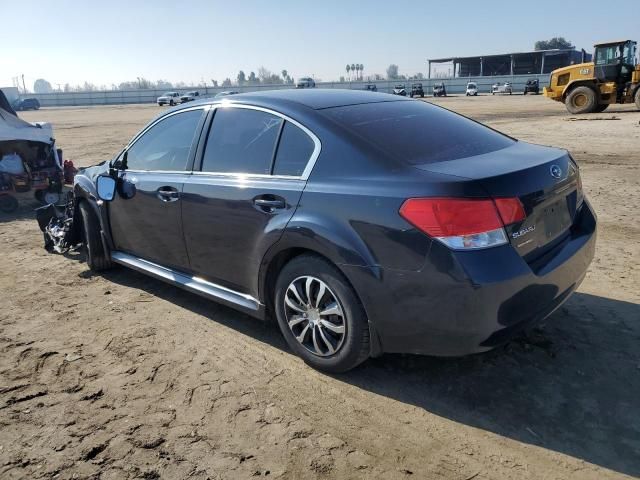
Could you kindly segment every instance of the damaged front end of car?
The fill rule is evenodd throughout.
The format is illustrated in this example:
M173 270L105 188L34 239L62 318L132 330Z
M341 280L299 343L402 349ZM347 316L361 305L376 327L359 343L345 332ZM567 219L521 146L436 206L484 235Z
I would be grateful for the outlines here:
M59 205L50 204L36 209L36 217L39 226L44 236L44 245L46 250L50 253L65 253L71 250L77 249L82 243L82 236L79 222L74 221L75 204L74 197L72 192L68 192L65 204Z

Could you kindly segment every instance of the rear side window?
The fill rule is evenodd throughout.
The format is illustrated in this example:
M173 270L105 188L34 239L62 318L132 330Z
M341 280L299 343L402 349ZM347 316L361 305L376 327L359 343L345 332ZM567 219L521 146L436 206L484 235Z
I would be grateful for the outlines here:
M198 125L203 113L203 109L197 109L168 116L149 128L127 151L127 167L132 170L147 170L182 171L186 169L189 153Z
M209 172L262 174L270 174L272 161L280 128L283 121L280 117L258 110L239 108L218 108L216 112L209 132L202 165L202 171Z
M399 160L416 165L433 163L484 154L506 148L515 142L510 138L462 116L421 101L395 101L364 104L324 109L325 113L337 122Z
M315 144L309 135L300 128L289 122L285 122L277 151L273 173L274 175L297 176L301 176L314 150Z

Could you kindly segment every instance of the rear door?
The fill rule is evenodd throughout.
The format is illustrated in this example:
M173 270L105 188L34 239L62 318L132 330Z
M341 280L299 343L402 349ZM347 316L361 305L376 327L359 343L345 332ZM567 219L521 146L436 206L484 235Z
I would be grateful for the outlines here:
M214 112L202 151L198 153L200 167L183 187L183 228L192 271L213 282L234 290L257 297L257 281L260 264L267 250L278 240L296 208L309 173L320 151L320 143L316 136L300 124L278 113L260 108L243 105L219 106Z
M166 266L183 270L188 269L189 264L182 232L181 199L184 182L189 176L195 153L194 146L204 121L204 107L176 112L168 115L150 126L127 147L120 158L126 154L126 167L114 199L109 205L109 216L114 244L117 249Z

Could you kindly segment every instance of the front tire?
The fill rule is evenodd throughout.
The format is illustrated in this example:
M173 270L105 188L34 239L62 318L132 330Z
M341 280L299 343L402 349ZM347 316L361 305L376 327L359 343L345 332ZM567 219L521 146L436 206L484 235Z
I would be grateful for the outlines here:
M596 92L592 89L585 86L578 86L568 94L565 101L565 105L568 111L573 114L581 114L594 112L597 105Z
M281 271L276 284L274 301L276 317L281 331L289 347L308 364L314 368L330 373L342 373L354 368L368 358L370 350L370 339L367 319L363 308L356 294L340 271L330 263L314 255L302 255L291 260Z
M79 212L82 223L82 233L83 247L86 257L86 261L89 268L94 272L106 270L112 267L112 263L105 253L101 238L101 231L98 219L87 203L83 200L79 206Z
M640 88L638 88L635 93L635 102L636 106L640 111Z

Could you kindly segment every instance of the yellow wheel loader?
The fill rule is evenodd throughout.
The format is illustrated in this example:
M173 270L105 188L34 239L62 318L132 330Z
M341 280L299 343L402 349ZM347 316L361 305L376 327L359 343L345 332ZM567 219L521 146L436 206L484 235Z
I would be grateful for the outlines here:
M636 58L637 42L630 40L619 41L596 44L592 62L568 66L554 70L550 76L549 86L544 87L543 94L548 98L564 103L568 111L573 114L592 113L598 113L603 111L611 104L635 103L640 110L640 65Z

